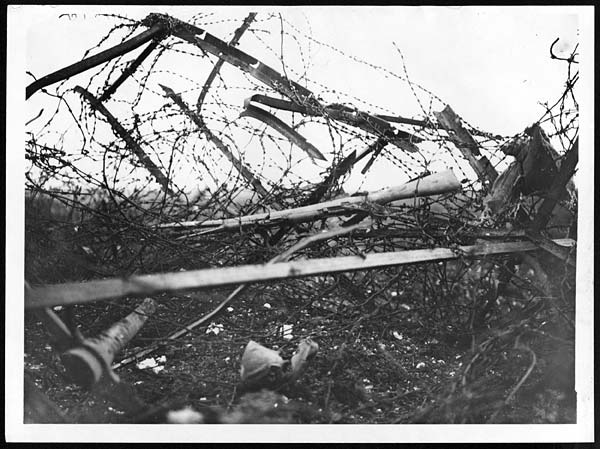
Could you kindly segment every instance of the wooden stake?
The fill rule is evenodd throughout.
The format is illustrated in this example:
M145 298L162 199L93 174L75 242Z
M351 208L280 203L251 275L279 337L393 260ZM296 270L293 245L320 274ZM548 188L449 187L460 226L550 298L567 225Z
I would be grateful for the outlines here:
M149 317L156 309L156 302L150 298L146 298L134 311L102 333L96 337L84 340L81 345L70 349L61 356L62 361L69 374L77 384L88 388L98 383L105 373L111 378L118 384L118 377L111 371L111 365L115 355L130 341L141 328Z

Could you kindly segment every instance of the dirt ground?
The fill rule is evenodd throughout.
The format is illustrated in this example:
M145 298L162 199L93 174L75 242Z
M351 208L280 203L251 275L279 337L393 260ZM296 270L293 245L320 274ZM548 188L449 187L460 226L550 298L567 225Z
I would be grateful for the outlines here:
M396 293L386 302L369 299L361 304L349 296L347 300L333 294L324 296L322 287L306 279L287 283L255 286L233 302L211 321L175 340L165 341L166 336L213 309L230 292L226 290L157 296L158 310L114 362L152 344L161 344L156 351L116 370L122 382L132 386L137 397L149 405L187 404L197 410L217 410L221 413L231 412L241 400L237 395L241 356L248 341L253 340L267 347L281 351L284 358L290 357L301 339L310 337L319 344L319 351L297 384L283 392L287 412L284 422L309 423L486 422L494 415L495 422L555 423L575 421L575 398L559 381L555 387L547 379L549 365L539 356L534 370L515 396L495 413L480 404L507 397L527 369L530 357L523 351L504 351L505 365L491 364L480 369L478 376L482 388L474 381L458 395L456 388L474 354L470 337L455 330L423 322L416 300ZM78 423L125 423L128 415L117 406L74 384L68 377L42 323L27 312L25 338L25 370L42 392L58 405L70 421ZM85 336L93 336L134 309L141 299L123 300L75 306L75 316ZM257 422L278 422L284 409L262 413L252 418ZM138 363L148 359L158 366L144 368ZM290 325L291 335L284 336L282 324ZM496 396L490 400L484 390L495 390ZM329 284L336 288L336 278L329 278ZM60 306L56 313L65 316Z

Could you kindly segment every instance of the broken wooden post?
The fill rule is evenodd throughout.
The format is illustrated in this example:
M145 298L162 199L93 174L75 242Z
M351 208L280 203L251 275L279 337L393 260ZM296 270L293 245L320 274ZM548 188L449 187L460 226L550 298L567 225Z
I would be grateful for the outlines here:
M80 86L75 86L74 91L78 93L89 102L92 107L105 116L112 128L114 133L119 137L124 140L129 148L137 157L140 162L152 175L165 192L170 195L174 195L173 191L169 186L169 178L163 174L159 167L155 164L141 147L131 136L108 110L104 107L102 103L89 92Z
M497 179L498 174L487 158L483 156L479 159L475 158L480 155L479 146L477 142L468 131L464 128L460 119L448 104L441 112L433 112L440 125L448 132L450 138L456 147L458 148L474 170L482 184L487 187Z
M561 164L558 174L553 180L545 199L539 209L531 227L536 231L543 229L547 224L556 205L564 193L565 186L569 180L573 177L578 161L578 138L576 138L572 146L567 152Z
M98 383L104 375L114 382L118 382L118 376L112 371L111 367L114 357L133 337L141 328L149 317L156 309L156 302L150 298L146 298L134 311L102 333L97 337L86 339L78 346L70 349L61 355L62 362L71 378L78 384L88 388Z

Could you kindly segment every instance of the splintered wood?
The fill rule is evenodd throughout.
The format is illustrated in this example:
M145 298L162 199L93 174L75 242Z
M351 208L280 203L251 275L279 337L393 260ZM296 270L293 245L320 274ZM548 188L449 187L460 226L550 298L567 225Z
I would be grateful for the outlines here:
M478 159L475 157L481 155L478 143L464 127L460 119L448 104L442 112L433 112L439 123L448 133L451 140L467 160L483 184L488 185L497 179L498 174L485 155Z

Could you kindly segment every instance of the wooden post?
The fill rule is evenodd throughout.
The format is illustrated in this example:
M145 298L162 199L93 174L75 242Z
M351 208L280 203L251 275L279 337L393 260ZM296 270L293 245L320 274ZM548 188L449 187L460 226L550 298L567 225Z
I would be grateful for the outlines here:
M112 380L118 383L118 376L112 371L111 366L114 357L133 337L141 328L149 317L156 309L156 302L152 299L147 297L134 311L102 333L96 337L84 340L81 345L70 349L61 355L63 364L69 374L77 384L88 388L98 383L105 373Z

